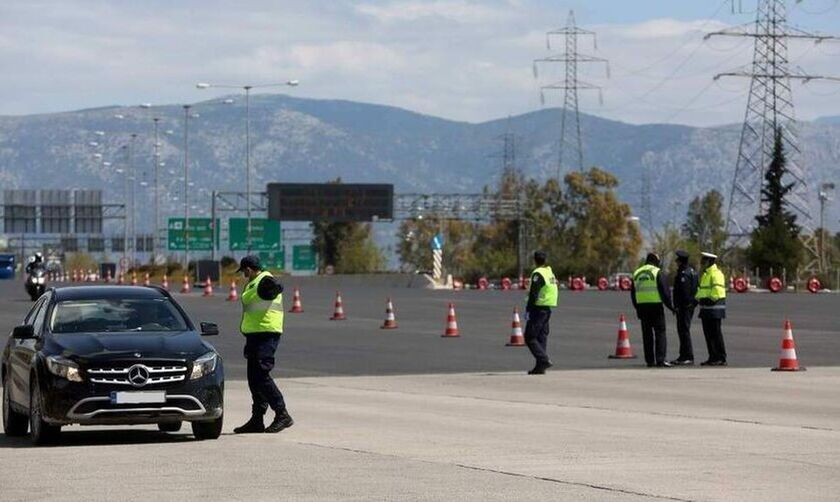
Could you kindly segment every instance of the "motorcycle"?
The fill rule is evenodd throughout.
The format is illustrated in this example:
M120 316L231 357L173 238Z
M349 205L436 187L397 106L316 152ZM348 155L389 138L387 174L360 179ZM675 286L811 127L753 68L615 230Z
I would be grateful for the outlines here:
M32 301L37 300L44 292L46 288L46 269L39 267L31 270L28 275L25 285L26 292L28 293Z

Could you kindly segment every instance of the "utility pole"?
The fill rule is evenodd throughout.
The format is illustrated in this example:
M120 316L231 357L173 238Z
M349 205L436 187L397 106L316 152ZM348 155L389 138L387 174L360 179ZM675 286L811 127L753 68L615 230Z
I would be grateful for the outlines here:
M159 117L153 117L154 127L154 204L153 247L152 251L153 259L153 263L156 264L160 253L159 245L160 239L160 203L159 196L160 192L159 187L160 150L159 133Z
M599 94L599 101L603 101L600 87L578 80L578 63L605 63L606 73L609 78L609 60L578 53L578 36L593 36L593 48L597 51L597 40L594 32L577 28L575 21L574 11L569 11L566 27L547 32L546 37L547 50L552 50L551 41L553 37L561 36L565 37L565 52L534 60L533 65L534 77L538 78L538 67L542 64L565 63L565 76L564 80L541 87L541 102L545 103L544 90L564 90L564 103L562 108L557 179L559 180L565 167L572 167L580 171L584 170L583 139L581 130L578 97L578 90L597 90Z
M521 169L517 168L516 147L517 138L512 129L510 119L508 119L506 132L496 138L502 143L502 151L495 157L501 157L502 161L500 184L500 198L513 198L516 202L516 216L515 220L517 236L516 235L517 272L521 275L528 260L525 256L525 226L523 217L524 197L523 175ZM504 191L510 189L514 190L514 194Z
M788 45L791 40L808 40L818 44L838 37L811 34L788 25L785 0L757 0L756 20L753 24L706 34L706 39L715 36L750 37L754 39L754 54L752 63L747 67L715 75L715 80L725 77L745 77L750 79L750 90L730 195L726 227L727 233L735 244L749 235L755 223L755 216L764 212L761 198L764 176L771 160L776 130L780 130L788 156L788 182L795 184L787 201L798 215L804 229L812 230L813 220L810 209L806 172L800 161L800 151L791 82L797 80L807 83L813 80L840 81L840 78L806 74L798 69L792 69L788 57ZM818 266L819 256L813 230L800 235L811 258L805 270L813 270Z
M191 105L183 105L184 115L184 204L184 236L185 240L184 263L184 273L189 276L189 180L188 176L189 172L189 127L190 111Z
M138 134L132 133L130 136L131 140L129 144L128 153L128 168L130 172L131 191L129 195L130 197L131 217L130 222L130 236L131 240L130 257L130 268L134 267L136 263L136 203L136 189L137 183L136 176L136 172L133 155L135 142Z

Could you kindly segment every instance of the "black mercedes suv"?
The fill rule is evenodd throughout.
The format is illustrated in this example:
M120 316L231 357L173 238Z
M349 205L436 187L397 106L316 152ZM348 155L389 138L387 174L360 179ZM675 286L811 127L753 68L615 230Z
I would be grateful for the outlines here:
M38 300L20 325L13 329L0 360L0 376L3 388L2 403L4 431L8 436L24 436L29 430L34 444L48 444L58 441L61 426L71 424L102 425L157 424L161 431L179 431L183 421L189 421L196 439L217 439L222 431L224 378L221 356L201 336L218 335L217 325L203 322L198 332L179 304L163 289L151 287L114 286L85 286L49 289Z

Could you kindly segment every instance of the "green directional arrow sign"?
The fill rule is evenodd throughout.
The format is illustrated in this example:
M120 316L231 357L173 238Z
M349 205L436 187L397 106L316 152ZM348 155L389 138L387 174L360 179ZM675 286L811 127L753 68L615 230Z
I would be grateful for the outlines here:
M282 250L280 222L263 218L251 218L251 244L250 249L257 251L278 251ZM230 218L229 223L229 245L231 251L244 250L248 250L248 223L246 218Z
M189 231L185 232L184 218L169 218L168 223L168 250L177 251L182 251L187 249L187 242L186 235L189 234L189 250L202 251L207 251L212 250L214 232L211 218L189 218ZM219 244L219 231L215 232L215 241L217 249ZM219 219L216 219L215 227L219 229Z
M265 268L285 270L285 249L282 247L280 251L260 251L258 254L262 266Z
M308 245L295 245L292 250L293 250L292 270L316 270L316 254L314 246Z

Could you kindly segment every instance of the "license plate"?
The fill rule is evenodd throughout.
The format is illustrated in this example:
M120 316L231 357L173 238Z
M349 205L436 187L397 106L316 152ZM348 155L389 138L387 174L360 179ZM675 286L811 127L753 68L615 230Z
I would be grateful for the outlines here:
M160 404L166 402L166 395L165 391L140 391L136 392L112 392L110 398L112 404Z

